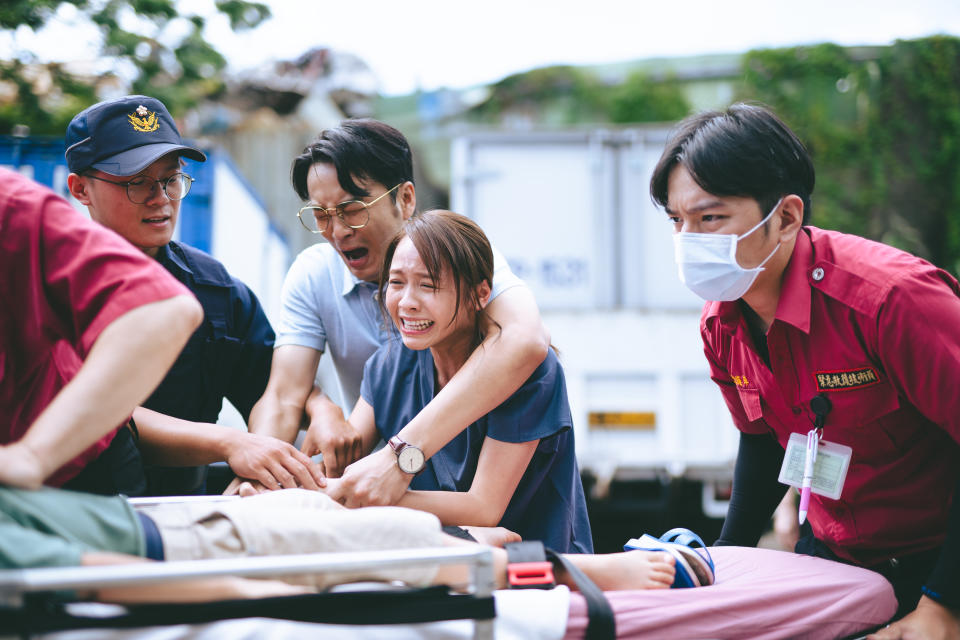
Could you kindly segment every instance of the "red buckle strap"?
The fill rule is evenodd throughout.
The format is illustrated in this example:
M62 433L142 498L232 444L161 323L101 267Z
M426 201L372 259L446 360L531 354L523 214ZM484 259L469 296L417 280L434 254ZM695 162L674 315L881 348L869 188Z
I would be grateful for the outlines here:
M507 566L508 583L511 588L538 588L551 587L555 585L555 580L552 563L548 561L528 562L512 563Z

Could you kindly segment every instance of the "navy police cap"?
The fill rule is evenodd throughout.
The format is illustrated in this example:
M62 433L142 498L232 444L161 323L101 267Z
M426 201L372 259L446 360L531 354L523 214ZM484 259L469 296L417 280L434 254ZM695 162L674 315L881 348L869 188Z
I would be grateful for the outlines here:
M69 170L75 174L91 168L116 176L130 176L138 173L166 154L177 151L182 155L193 160L206 161L206 156L198 149L185 145L173 120L163 103L154 98L140 95L131 95L94 104L75 116L68 126L66 136L66 158Z

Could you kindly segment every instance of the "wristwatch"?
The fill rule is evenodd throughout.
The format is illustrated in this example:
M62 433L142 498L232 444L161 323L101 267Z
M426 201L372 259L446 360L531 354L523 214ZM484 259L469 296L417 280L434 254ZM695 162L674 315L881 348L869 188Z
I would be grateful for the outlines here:
M397 462L400 469L404 472L413 475L420 473L425 467L425 457L421 449L404 441L397 436L394 436L388 440L388 444L397 456Z

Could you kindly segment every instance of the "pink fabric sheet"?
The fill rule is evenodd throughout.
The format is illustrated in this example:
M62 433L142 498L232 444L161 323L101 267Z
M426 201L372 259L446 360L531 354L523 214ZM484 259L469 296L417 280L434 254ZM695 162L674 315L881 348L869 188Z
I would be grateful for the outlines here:
M717 547L709 549L716 563L717 583L713 586L690 589L606 592L616 615L618 638L720 639L745 638L767 640L783 638L828 639L842 638L886 622L895 613L897 605L892 586L881 576L871 571L822 559L774 550L738 547ZM587 622L585 601L578 593L572 593L565 640L583 639Z

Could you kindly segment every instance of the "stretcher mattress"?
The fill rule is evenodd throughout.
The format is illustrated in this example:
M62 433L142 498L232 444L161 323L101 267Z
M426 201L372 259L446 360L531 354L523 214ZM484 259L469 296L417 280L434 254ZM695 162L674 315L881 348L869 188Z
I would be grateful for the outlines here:
M666 638L673 640L712 638L749 638L757 640L771 640L780 638L829 639L842 638L884 623L892 617L897 607L892 585L875 572L822 559L774 550L736 547L716 547L709 549L717 567L717 582L714 586L691 589L606 592L617 621L617 637L621 639ZM565 640L583 639L587 621L585 601L578 593L572 593Z

